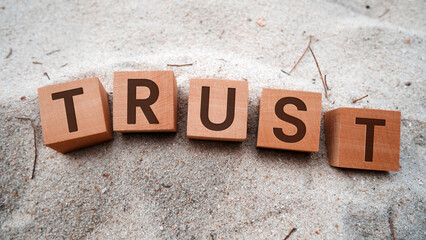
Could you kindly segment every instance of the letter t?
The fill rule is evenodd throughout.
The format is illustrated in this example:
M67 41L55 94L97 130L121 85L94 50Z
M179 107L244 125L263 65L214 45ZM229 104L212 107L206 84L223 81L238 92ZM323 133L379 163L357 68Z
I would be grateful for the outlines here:
M66 113L69 131L69 132L73 132L78 131L77 121L76 120L76 116L73 99L73 96L83 94L83 88L75 88L77 89L73 89L65 91L54 93L52 93L52 100L64 99Z
M356 124L359 124L366 125L366 133L365 154L365 161L368 162L372 162L373 160L373 155L374 135L374 127L377 126L385 126L386 122L384 119L380 119L360 118L356 118Z

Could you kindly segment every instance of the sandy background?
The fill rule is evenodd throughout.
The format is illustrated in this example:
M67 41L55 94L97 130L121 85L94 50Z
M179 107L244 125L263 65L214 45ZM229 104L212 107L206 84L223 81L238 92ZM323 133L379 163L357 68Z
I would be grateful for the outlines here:
M392 239L389 217L393 221L396 239L426 239L425 188L425 56L426 18L424 1L326 1L236 1L231 4L225 1L108 1L95 2L77 1L1 1L0 8L0 239L247 239L283 239L294 226L298 229L289 239ZM350 107L398 110L402 112L400 159L399 173L337 169L328 165L323 125L319 152L310 154L285 151L264 150L255 148L259 101L262 87L324 92L313 58L308 54L289 77L280 70L289 71L306 47L309 35L315 35L312 47L331 88L329 99L323 99L322 112L341 107ZM99 77L113 101L113 72L126 70L174 70L177 79L179 99L178 134L115 134L114 141L64 155L43 146L36 88L43 86L84 78ZM246 79L249 83L249 99L248 140L240 144L189 140L186 136L186 121L189 81L191 77L204 78ZM39 154L34 179L30 179L34 154L32 129L29 122L15 117L30 117L35 124ZM186 67L167 67L167 64L194 63ZM262 17L267 25L261 27L255 22ZM353 105L352 101L367 94L366 98Z

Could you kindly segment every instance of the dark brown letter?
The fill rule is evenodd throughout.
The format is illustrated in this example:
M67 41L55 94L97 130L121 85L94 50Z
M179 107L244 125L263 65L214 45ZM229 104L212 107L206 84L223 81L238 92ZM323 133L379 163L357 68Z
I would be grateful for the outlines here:
M158 120L149 106L156 102L159 96L159 89L156 83L151 80L147 79L128 79L128 93L127 116L127 124L136 124L136 107L140 107L145 115L147 119L150 124L159 124ZM136 99L136 88L140 86L148 87L150 91L149 97L145 99Z
M236 89L234 88L228 88L227 105L226 119L222 123L216 124L218 123L212 123L209 119L208 115L209 109L209 103L210 87L207 87L203 86L202 88L201 101L201 106L200 115L202 124L207 128L214 131L221 131L227 129L233 122L234 121L235 109Z
M289 136L284 133L281 128L273 128L274 135L280 140L284 142L293 143L300 141L305 136L306 132L306 126L303 121L299 119L289 115L284 112L284 106L288 104L292 104L296 106L298 110L303 111L307 111L307 107L303 101L297 98L293 97L286 97L281 99L276 103L275 108L275 114L282 120L290 123L296 126L297 130L296 134Z
M73 89L65 91L54 93L52 93L52 100L62 99L63 97L65 106L68 125L69 132L73 132L78 131L78 130L75 111L73 99L73 96L83 94L83 88L75 88L77 89Z
M365 161L368 162L372 162L373 158L373 154L374 136L374 126L385 126L386 121L384 119L380 119L360 118L356 118L356 124L359 124L366 125L366 134L365 155Z

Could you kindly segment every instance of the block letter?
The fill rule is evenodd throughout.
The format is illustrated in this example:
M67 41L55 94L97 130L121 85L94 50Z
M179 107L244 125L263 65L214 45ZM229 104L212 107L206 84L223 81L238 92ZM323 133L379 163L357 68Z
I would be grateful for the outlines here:
M201 110L200 115L201 121L205 127L211 130L216 131L221 131L226 129L230 127L234 120L235 110L235 96L236 88L228 88L227 100L226 105L226 116L225 120L221 123L212 123L209 118L208 113L209 115L209 107L210 91L210 87L202 86L201 103Z
M177 86L173 71L135 71L133 72L114 72L114 79L113 125L114 131L123 132L177 132Z
M385 126L386 121L383 119L378 119L360 118L356 118L356 124L361 124L366 125L366 129L365 150L365 161L371 162L372 160L373 155L374 135L374 126Z
M190 84L188 110L188 115L187 136L192 139L229 141L244 141L247 135L248 91L248 83L244 81L209 79L191 79Z
M159 122L152 110L150 106L151 105L156 102L159 96L159 90L157 84L151 80L145 79L128 79L128 101L127 124L136 124L136 108L139 107L141 108L147 119L150 124L158 124ZM150 94L148 98L142 100L136 98L137 92L137 87L144 86L149 88Z
M64 101L66 112L67 120L68 124L69 132L74 132L78 130L77 122L76 117L73 96L83 94L83 88L77 88L75 89L70 90L54 93L52 93L52 100L63 99L64 99Z
M110 140L113 138L107 94L98 78L91 78L64 83L43 87L38 89L39 102L44 142L45 145L59 152L64 153Z
M306 134L306 126L303 121L287 114L283 111L284 107L288 104L292 104L296 106L299 111L307 111L307 107L303 101L297 98L293 97L286 97L281 99L276 103L275 108L275 112L276 116L282 120L290 123L296 126L297 130L296 134L290 136L285 134L282 130L282 128L273 128L274 134L278 139L284 142L292 143L297 142L303 139Z
M321 118L321 93L273 89L268 89L264 88L262 93L259 117L257 147L278 149L299 151L314 152L319 151L319 141Z
M400 129L401 113L396 111L391 111L368 109L340 108L325 113L325 120L326 142L330 164L336 167L386 171L398 171L399 166Z

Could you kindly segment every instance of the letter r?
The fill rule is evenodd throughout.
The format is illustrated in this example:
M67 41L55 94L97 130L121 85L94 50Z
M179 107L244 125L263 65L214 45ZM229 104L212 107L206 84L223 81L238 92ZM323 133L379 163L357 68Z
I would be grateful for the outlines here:
M128 79L128 84L127 119L127 124L136 124L136 108L139 107L141 108L145 116L150 124L160 124L157 118L153 112L150 106L151 105L156 102L159 96L159 90L158 86L154 81L147 79ZM137 99L136 97L137 87L142 87L140 86L146 87L150 90L150 94L148 98L144 99Z

